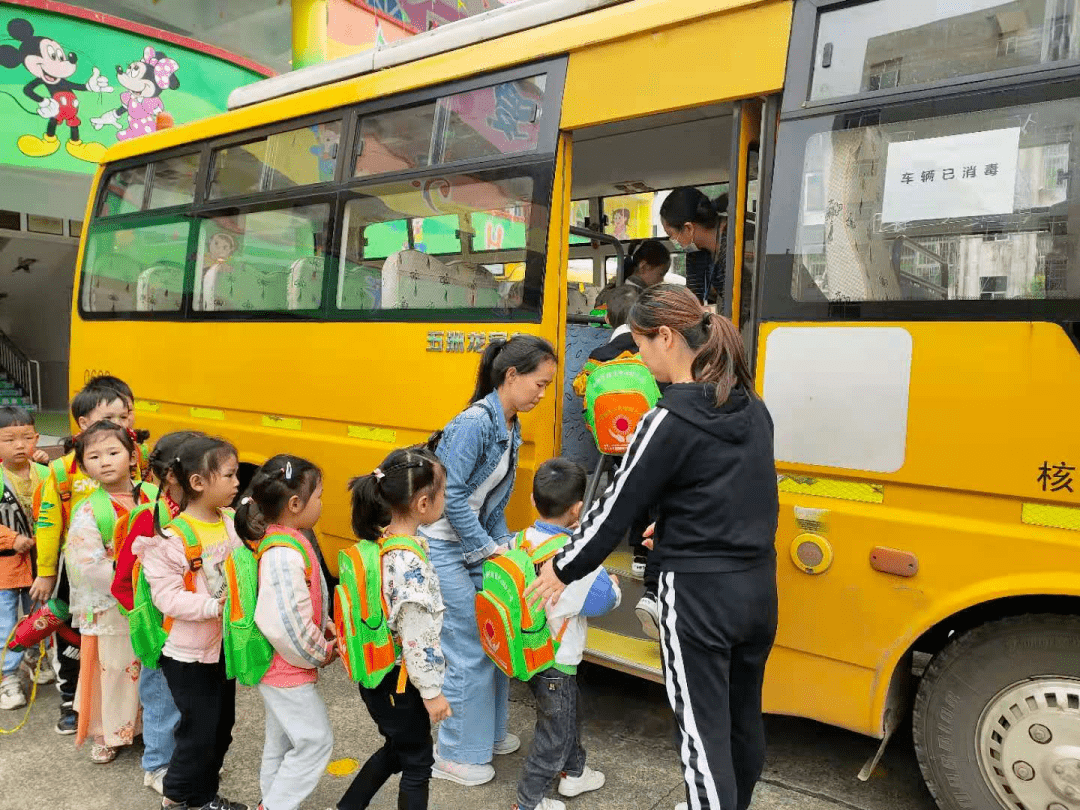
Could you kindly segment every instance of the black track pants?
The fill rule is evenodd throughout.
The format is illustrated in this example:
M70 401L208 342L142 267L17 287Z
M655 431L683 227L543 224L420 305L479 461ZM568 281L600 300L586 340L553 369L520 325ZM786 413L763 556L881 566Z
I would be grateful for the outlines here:
M661 573L659 588L661 648L668 696L679 726L678 748L683 766L690 810L744 810L749 806L754 787L764 765L765 744L761 697L765 665L775 636L777 616L776 567L773 560L754 569L730 573Z

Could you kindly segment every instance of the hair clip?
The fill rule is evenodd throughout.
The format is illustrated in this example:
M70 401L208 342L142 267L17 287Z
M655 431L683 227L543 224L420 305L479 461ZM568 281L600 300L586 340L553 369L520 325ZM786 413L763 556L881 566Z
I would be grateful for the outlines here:
M376 468L372 474L377 481L381 481L385 476L381 468Z
M291 461L286 463L286 465L283 469L284 477L286 482L290 481L293 471Z
M246 496L241 499L240 504L243 505L247 505L252 503L252 499L250 496Z

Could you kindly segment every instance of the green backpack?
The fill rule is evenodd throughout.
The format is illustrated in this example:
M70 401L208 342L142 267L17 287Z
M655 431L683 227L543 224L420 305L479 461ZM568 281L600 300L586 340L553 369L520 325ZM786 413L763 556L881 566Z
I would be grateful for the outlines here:
M641 418L657 404L660 394L655 378L641 360L639 355L603 362L588 375L584 397L586 422L600 452L606 455L623 455L628 448L630 440Z
M313 571L312 561L299 534L283 527L276 527L275 532L263 538L254 554L246 544L233 550L225 560L224 571L227 588L223 617L223 647L227 677L247 686L257 685L269 669L275 652L273 647L256 625L255 618L259 580L259 559L270 549L276 547L290 547L302 554L305 566L305 581L310 584Z
M172 618L163 615L153 602L151 590L141 566L141 561L137 561L132 574L135 585L133 608L128 614L129 633L133 650L136 656L144 666L156 669L172 624ZM196 576L202 565L202 547L193 528L181 515L162 524L179 535L183 542L189 570L184 575L185 589L192 593L196 592Z
M376 688L395 665L400 648L388 625L388 611L382 595L382 555L395 550L411 551L426 562L428 558L427 552L415 538L408 536L393 536L381 540L378 544L364 540L339 553L339 582L334 595L334 615L340 655L352 680L367 688Z
M544 606L531 607L523 594L536 577L536 566L553 557L569 539L566 534L552 535L536 548L528 545L524 531L517 536L516 548L483 563L483 584L475 599L477 625L483 649L499 669L509 676L525 681L554 664L562 633L552 634L547 624Z

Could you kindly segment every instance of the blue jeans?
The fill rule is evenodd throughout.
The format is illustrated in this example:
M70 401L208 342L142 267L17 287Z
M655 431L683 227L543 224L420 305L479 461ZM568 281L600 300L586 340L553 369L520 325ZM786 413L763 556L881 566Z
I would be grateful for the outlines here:
M3 650L3 658L2 675L9 675L17 670L23 658L23 652L13 652L6 649L6 642L20 618L20 604L25 613L29 614L31 607L28 589L2 589L0 593L0 646Z
M437 754L447 760L467 764L487 764L492 761L494 743L506 738L509 691L509 680L487 656L481 644L476 620L475 597L482 584L482 561L466 566L460 543L431 539L429 543L430 558L438 574L445 610L441 639L446 664L443 691L454 713L439 725Z
M180 715L162 671L144 666L141 671L139 683L139 694L143 709L143 732L144 752L142 758L143 771L152 772L169 765L175 746L175 729L180 719Z

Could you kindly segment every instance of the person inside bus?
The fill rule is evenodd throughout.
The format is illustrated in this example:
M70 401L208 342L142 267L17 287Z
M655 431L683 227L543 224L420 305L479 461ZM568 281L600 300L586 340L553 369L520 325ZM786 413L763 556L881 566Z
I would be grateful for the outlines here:
M657 406L641 420L622 464L600 501L590 508L571 539L525 591L531 605L557 599L567 585L590 574L616 548L633 522L654 506L658 511L652 549L660 575L658 598L663 668L669 699L678 720L687 797L702 810L746 810L764 762L765 741L762 714L762 689L765 667L775 636L778 610L774 540L779 511L772 420L754 385L739 333L728 319L707 310L687 288L664 284L645 291L631 310L629 323L643 360L659 382L670 382Z
M475 598L483 583L483 560L508 550L511 539L504 512L515 482L521 436L518 414L530 412L540 401L557 373L556 351L548 341L532 335L516 335L508 341L494 338L482 354L474 392L466 409L453 418L438 439L436 453L446 470L446 501L443 519L418 529L428 542L430 558L438 575L446 611L440 640L447 663L443 691L455 712L440 723L432 776L467 786L481 785L494 779L493 755L512 753L520 747L520 739L507 730L509 687L507 677L497 669L482 647L476 620Z
M632 286L639 292L663 282L670 268L671 260L670 250L660 241L653 238L630 244L627 256L624 261L624 285ZM617 287L617 279L612 278L596 297L594 308L603 311L611 292Z
M703 303L722 302L726 271L726 253L728 194L722 194L714 202L696 187L678 187L672 190L661 206L660 215L663 228L677 249L687 253L686 268L686 285Z

